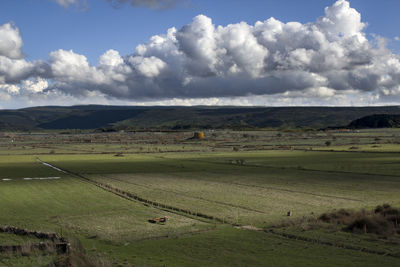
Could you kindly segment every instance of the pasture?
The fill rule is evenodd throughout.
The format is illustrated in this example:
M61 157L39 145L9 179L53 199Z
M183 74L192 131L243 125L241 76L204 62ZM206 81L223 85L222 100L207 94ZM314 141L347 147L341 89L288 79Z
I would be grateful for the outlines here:
M240 132L224 131L206 133L206 140L188 140L191 132L149 133L76 134L65 135L44 133L33 135L9 133L0 139L0 224L58 233L72 240L89 255L104 258L108 265L197 266L212 265L247 266L273 265L282 266L337 265L375 266L379 263L394 267L400 263L400 239L397 234L389 240L375 236L342 232L339 227L332 227L321 224L310 225L307 221L332 210L344 208L353 210L370 209L382 203L400 207L400 150L398 146L400 131L391 130L363 131L350 133L334 132L291 132L274 130L270 131ZM0 244L12 244L25 241L21 238L0 233ZM0 257L0 264L15 264L31 256ZM170 219L164 224L152 224L147 220L167 215ZM48 163L66 172L46 166L42 162ZM289 210L294 216L286 216Z

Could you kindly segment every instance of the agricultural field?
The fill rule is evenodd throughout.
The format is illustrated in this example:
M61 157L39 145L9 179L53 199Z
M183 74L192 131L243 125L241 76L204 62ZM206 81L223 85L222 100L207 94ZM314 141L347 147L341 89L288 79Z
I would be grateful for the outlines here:
M8 225L36 231L55 233L67 239L79 266L91 261L94 266L290 266L398 266L400 262L400 231L396 220L393 232L377 233L344 231L345 225L320 221L320 215L344 209L349 212L369 211L385 203L393 207L400 207L400 130L388 129L348 131L342 130L325 131L289 129L267 129L260 131L239 131L225 130L205 132L205 140L192 139L193 132L133 132L99 133L83 132L4 133L0 134L0 227ZM43 251L26 253L0 252L0 266L45 266L52 262L56 262L67 255ZM0 246L39 242L35 238L0 232ZM151 218L168 217L166 223L150 223ZM371 217L373 213L364 212L359 214Z

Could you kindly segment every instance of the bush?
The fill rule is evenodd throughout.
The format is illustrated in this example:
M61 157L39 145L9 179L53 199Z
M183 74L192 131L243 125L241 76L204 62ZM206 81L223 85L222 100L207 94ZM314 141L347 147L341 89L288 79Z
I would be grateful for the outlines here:
M374 215L376 216L371 215L373 216L368 216L362 217L357 219L345 228L345 230L350 231L357 233L371 233L384 236L388 236L392 235L396 233L396 230L393 224L389 221L388 221L383 217L379 215Z
M344 209L340 209L340 210L330 213L325 213L320 216L319 219L320 220L324 222L330 223L341 224L345 224L349 223L350 220L352 220L352 216L351 212Z
M376 207L374 210L369 212L364 210L356 212L343 209L329 213L325 213L320 216L318 220L328 223L340 224L345 226L342 230L358 233L371 233L382 236L387 237L391 236L395 234L400 234L400 209L392 207L388 204L384 204Z
M330 146L331 145L331 141L326 141L325 144L326 146Z

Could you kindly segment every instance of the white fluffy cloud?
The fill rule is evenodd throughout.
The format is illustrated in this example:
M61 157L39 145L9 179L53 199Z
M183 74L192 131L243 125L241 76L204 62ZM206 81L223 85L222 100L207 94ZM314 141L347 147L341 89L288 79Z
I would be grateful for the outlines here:
M4 56L0 56L0 82L6 83L10 83L17 82L24 79L28 78L34 70L35 68L35 64L30 62L28 62L23 59L12 59Z
M45 79L38 77L39 78L26 80L22 82L22 88L27 91L33 93L38 93L42 92L46 89L48 88L48 83Z
M72 50L67 51L62 49L50 53L50 65L52 73L52 77L59 81L66 82L71 82L100 84L105 82L106 78L102 72L98 71L96 67L90 66L85 56L74 53Z
M23 44L22 38L21 38L19 30L14 25L10 23L7 23L3 25L0 25L0 56L4 56L13 59L19 59L23 57L23 54L21 48Z
M109 50L101 56L99 60L99 64L102 66L108 66L113 67L121 65L124 62L118 51L112 49L110 50Z
M307 99L312 103L316 103L318 99L322 103L336 102L342 100L348 103L359 100L364 103L400 100L400 57L387 49L384 38L376 37L371 41L367 39L364 31L366 23L362 22L360 13L350 7L349 1L340 0L325 9L325 15L314 22L303 24L296 22L282 22L273 18L250 25L244 22L222 26L215 26L211 19L203 15L196 16L191 23L179 29L171 28L164 34L152 36L147 43L138 45L133 54L121 56L118 51L110 50L101 55L97 66L91 66L84 55L80 55L70 50L58 50L50 53L50 61L28 62L21 58L23 54L21 50L22 42L18 29L8 23L0 27L0 40L11 40L6 36L13 36L14 45L0 43L0 84L23 88L18 93L35 93L42 94L49 92L79 97L96 95L128 101L170 101L169 99L228 99L246 97L256 102L257 96L274 99L275 103L307 103ZM118 1L140 4L142 1ZM167 1L153 1L155 5ZM302 99L296 102L289 99Z
M32 77L39 76L48 77L46 69L47 64L41 61L31 62L26 61L23 57L24 57L22 49L23 43L19 29L11 23L0 25L0 89L1 99L10 99L10 97L21 93L20 87L20 83L26 83L29 88L39 89L34 84L28 85L31 80L26 80ZM40 79L47 83L42 77Z
M361 32L365 26L365 24L361 22L361 15L355 9L351 8L349 2L345 0L338 0L333 6L325 8L325 16L320 18L317 23L318 25L330 39L337 39L342 36L347 37L356 37L363 41L364 39L364 34Z
M18 94L20 90L20 88L18 86L14 85L4 84L0 84L0 91L4 92L2 93L13 94Z
M138 72L140 74L146 77L150 78L159 76L162 71L166 67L166 63L160 59L156 57L153 56L144 58L139 56L133 56L135 57L130 57L128 60L132 65Z

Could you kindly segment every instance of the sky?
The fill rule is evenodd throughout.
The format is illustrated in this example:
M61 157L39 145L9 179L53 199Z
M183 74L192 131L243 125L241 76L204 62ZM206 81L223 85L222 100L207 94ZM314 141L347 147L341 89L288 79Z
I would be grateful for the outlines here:
M75 0L1 0L0 5L0 108L16 108L43 105L109 104L128 105L211 105L304 106L312 105L339 106L400 105L400 31L399 0L378 1L374 0L233 0L229 1L215 0Z

